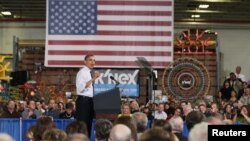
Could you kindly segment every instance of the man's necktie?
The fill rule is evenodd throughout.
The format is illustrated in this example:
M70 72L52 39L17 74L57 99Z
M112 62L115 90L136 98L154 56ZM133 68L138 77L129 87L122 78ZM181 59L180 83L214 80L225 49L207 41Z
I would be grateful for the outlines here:
M95 73L96 72L92 69L90 72L91 76L91 78L93 78ZM94 80L92 83L93 91L94 93Z

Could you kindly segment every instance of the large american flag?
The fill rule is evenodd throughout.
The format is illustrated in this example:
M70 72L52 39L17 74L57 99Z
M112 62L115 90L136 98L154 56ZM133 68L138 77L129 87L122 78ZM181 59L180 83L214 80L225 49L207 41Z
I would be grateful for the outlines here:
M96 59L96 67L123 68L138 68L137 57L143 57L150 63L153 68L163 68L173 61L173 0L47 0L46 46L45 61L45 66L50 67L80 67L85 63L83 62L85 54L94 54Z

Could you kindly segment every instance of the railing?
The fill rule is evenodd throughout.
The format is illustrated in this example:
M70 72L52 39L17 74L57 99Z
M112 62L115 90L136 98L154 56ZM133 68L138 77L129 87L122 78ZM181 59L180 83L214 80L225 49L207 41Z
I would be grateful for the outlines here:
M26 137L25 135L27 130L33 125L35 125L37 120L33 119L11 119L1 118L0 121L0 132L3 133L7 133L13 137L16 141L27 141ZM55 119L53 120L57 128L64 130L65 130L66 126L74 120L70 119ZM91 135L91 141L94 136L95 135ZM95 121L92 123L95 124Z

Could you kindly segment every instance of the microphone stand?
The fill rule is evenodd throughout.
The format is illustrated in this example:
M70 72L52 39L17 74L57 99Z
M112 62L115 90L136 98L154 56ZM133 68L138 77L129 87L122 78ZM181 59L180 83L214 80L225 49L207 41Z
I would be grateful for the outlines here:
M154 74L153 70L150 70L148 73L149 78L148 82L149 81L148 85L148 89L149 99L153 99L152 102L154 106L155 103L155 93L154 89L155 77L155 72ZM151 123L153 123L153 122L155 118L155 107L153 107L153 113L154 111L153 116L153 118Z

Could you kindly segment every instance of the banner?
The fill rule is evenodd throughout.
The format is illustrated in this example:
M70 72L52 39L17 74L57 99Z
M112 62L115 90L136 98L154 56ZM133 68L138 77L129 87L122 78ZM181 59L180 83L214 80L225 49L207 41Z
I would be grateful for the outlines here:
M120 88L121 96L126 97L139 97L139 82L138 84L139 76L139 70L137 69L125 69L121 70L115 69L95 69L95 70L100 72L101 73L99 78L97 78L94 85L94 91L96 96L100 92L114 88L116 86L117 82L114 81L109 77L113 76L115 80L116 80L121 84L117 85L117 87L119 87Z

